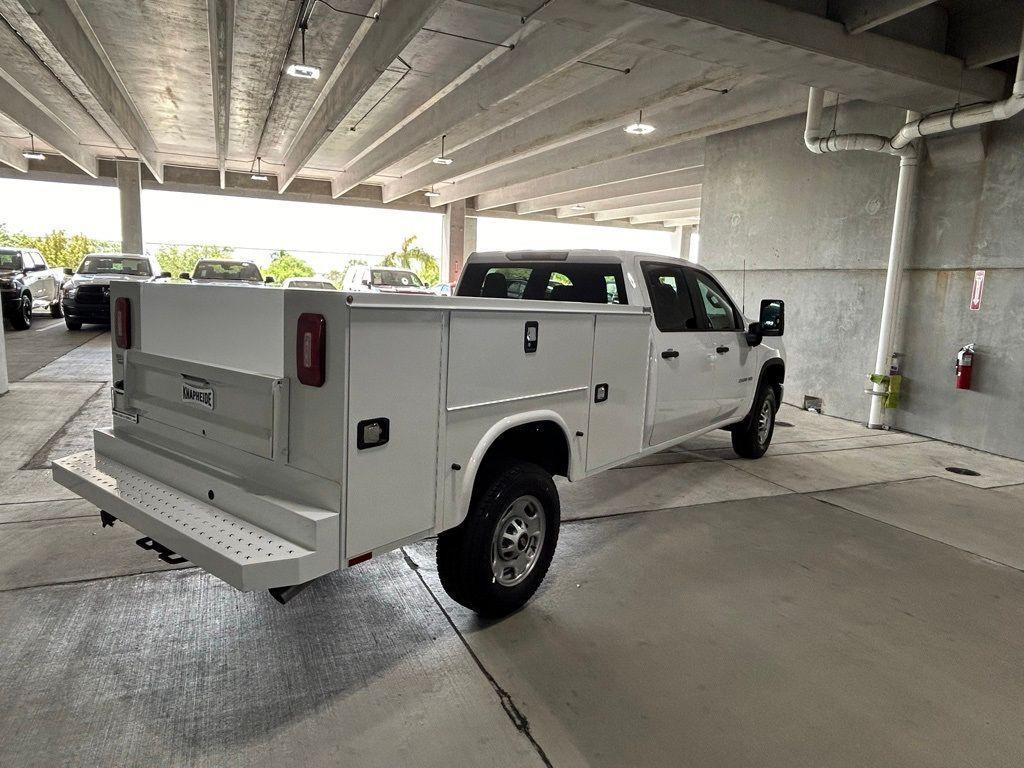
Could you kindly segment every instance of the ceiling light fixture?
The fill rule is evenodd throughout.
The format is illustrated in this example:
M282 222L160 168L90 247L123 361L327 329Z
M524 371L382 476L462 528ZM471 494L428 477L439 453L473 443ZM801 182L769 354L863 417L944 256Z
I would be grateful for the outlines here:
M441 195L432 186L430 189L424 192L425 197L430 198L435 198Z
M312 65L307 65L305 59L305 34L307 27L304 23L300 28L301 36L301 52L302 60L301 64L292 64L287 67L286 72L289 76L301 79L309 79L314 80L319 78L321 71L319 67Z
M46 159L44 154L35 150L34 143L34 135L30 133L31 150L23 151L22 155L25 159L42 161Z
M268 176L262 173L261 166L261 157L258 156L256 159L256 170L250 176L251 180L263 182L268 181Z
M441 136L441 153L432 159L432 163L440 165L451 165L453 162L452 158L445 156L445 144L446 134Z
M653 132L655 128L653 125L643 122L643 114L641 108L637 121L628 125L624 129L624 131L633 135L647 135Z

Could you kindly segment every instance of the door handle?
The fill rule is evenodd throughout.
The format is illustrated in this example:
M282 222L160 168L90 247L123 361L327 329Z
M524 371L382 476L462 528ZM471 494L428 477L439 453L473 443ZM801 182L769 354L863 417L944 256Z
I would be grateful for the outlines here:
M729 352L730 348L731 347L725 346L720 346L716 348L716 352L719 354L724 354Z
M661 353L662 358L664 359L679 358L679 352L673 349L668 349Z

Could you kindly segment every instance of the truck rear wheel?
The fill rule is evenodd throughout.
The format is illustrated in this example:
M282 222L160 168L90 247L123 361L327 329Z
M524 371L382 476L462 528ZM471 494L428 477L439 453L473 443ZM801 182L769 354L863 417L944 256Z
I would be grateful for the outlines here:
M770 445L774 430L776 412L778 407L774 390L771 386L765 385L758 393L750 413L744 421L736 425L732 431L732 444L735 452L742 458L757 459L764 455Z
M559 498L550 474L533 463L517 462L492 475L484 491L475 501L465 521L456 528L440 534L437 547L437 567L442 586L452 599L484 617L495 618L505 616L523 606L537 590L549 567L557 543L560 520Z

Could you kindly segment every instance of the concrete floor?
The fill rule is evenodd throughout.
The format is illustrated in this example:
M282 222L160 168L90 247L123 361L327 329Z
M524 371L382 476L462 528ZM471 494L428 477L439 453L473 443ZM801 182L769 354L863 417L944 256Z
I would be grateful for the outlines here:
M913 435L867 431L859 425L786 407L769 455L756 462L735 459L722 432L561 490L567 520L548 580L528 608L502 622L486 624L450 601L438 585L429 540L323 580L286 607L261 594L242 594L191 567L169 568L132 544L137 535L122 525L101 531L94 509L49 480L48 461L88 444L91 427L106 422L107 336L42 321L29 333L7 333L13 386L0 405L0 766L107 765L240 766L254 763L373 766L625 766L1020 766L1024 740L1024 464ZM951 464L976 469L978 478L949 474Z

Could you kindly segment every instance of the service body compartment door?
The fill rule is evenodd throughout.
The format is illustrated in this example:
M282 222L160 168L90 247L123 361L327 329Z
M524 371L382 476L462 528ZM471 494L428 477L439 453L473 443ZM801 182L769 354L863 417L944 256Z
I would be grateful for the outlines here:
M595 320L595 333L586 466L589 472L640 452L643 446L643 439L651 320L649 315L596 315Z
M141 352L134 350L125 351L124 403L128 413L267 459L274 459L286 452L288 383L286 379Z
M347 443L348 465L346 495L346 558L350 558L434 529L442 350L442 311L353 308L350 315L349 412Z

